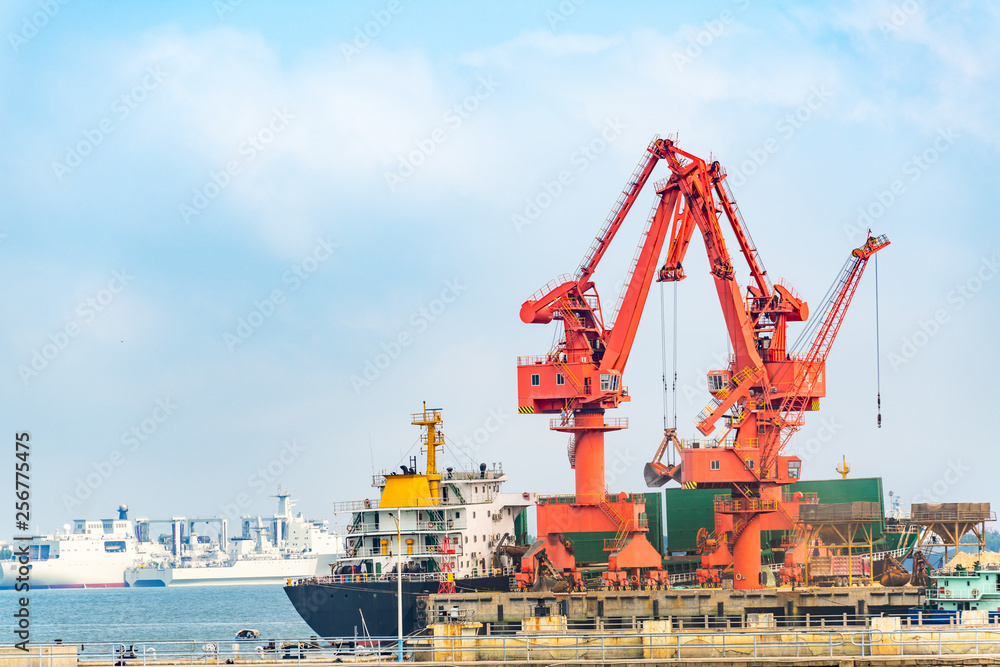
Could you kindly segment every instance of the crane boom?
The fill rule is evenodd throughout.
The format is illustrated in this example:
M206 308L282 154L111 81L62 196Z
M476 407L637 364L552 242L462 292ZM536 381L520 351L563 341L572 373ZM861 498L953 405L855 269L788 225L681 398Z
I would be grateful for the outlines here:
M642 189L661 155L658 148L659 135L655 135L616 202L595 239L587 251L576 273L576 277L582 286L592 275Z
M805 401L796 398L811 395L825 367L825 363L870 258L877 252L891 244L885 235L875 237L869 237L864 245L854 250L835 281L829 298L822 311L819 326L803 362L805 371L796 378L793 391L785 398L779 410L782 426L780 443L773 454L780 454L793 434L801 427L804 412L811 406Z

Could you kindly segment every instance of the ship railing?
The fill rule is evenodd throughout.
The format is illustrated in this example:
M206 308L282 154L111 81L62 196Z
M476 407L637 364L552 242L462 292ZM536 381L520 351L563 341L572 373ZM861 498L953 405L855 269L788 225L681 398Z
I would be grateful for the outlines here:
M503 474L502 470L498 469L497 470L477 471L454 471L443 474L441 481L445 483L458 480L463 481L476 481L480 480L485 482L499 480ZM380 488L386 486L386 479L397 475L393 473L382 472L374 475L372 481L372 486ZM420 504L426 504L426 499L422 498L418 500Z
M939 587L932 587L927 589L927 600L944 602L955 601L971 601L978 600L985 596L997 596L999 593L996 584L984 584L973 587L963 588Z
M446 472L442 477L442 482L453 480L480 480L487 481L500 479L504 474L501 468L498 466L497 470L489 469L483 472L477 470L471 471L460 471L456 470L449 473Z
M365 583L391 581L397 581L396 573L381 573L377 574L365 573L347 574L331 575L293 579L289 580L293 586L303 585L324 584ZM406 582L436 582L445 580L446 574L440 572L404 573L402 579Z
M355 512L372 509L378 509L379 500L365 499L366 500L336 502L333 506L333 512L338 513Z
M428 521L410 521L404 516L403 524L401 528L402 533L407 534L418 532L442 532L464 530L468 527L466 519L452 519ZM345 528L345 536L354 537L363 534L383 533L395 535L397 531L395 524L390 520L389 522L348 524Z
M402 555L406 557L413 556L435 556L439 555L458 556L464 555L463 546L457 543L427 545L406 550ZM392 548L383 549L379 546L374 547L350 548L347 553L348 558L395 557L395 552Z
M460 502L452 495L447 502L430 505L427 498L417 498L403 499L394 503L394 507L379 508L379 499L368 499L360 501L349 501L334 503L333 512L339 514L354 513L371 510L393 510L398 509L409 510L414 509L433 510L460 505L469 505L491 503L498 494L491 489L484 493L477 495L474 501Z
M944 567L934 570L934 576L953 577L978 577L981 570L986 570L992 572L1000 571L1000 563L983 563L982 565L978 565L974 568L962 568L961 570L955 567Z

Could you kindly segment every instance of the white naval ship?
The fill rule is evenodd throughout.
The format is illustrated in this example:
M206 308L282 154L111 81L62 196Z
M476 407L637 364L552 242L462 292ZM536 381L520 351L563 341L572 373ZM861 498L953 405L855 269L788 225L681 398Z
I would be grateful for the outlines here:
M169 551L154 559L146 559L124 570L124 581L130 587L145 587L212 585L283 584L290 578L309 577L330 571L330 567L343 553L338 537L329 531L328 522L303 519L301 513L293 514L294 503L287 490L279 488L277 493L278 507L275 516L267 518L243 516L241 520L241 535L227 540L225 519L219 522L219 540L213 540L193 532L194 524L203 520L176 519L172 523Z
M27 540L14 540L14 558L0 563L0 589L14 589L22 566L18 559L18 550L26 543L28 550L28 583L31 589L64 588L108 588L125 586L124 570L133 564L148 562L166 555L165 549L159 544L139 541L133 522L127 519L128 508L123 505L119 508L119 519L89 520L75 520L72 526L66 524L61 532L34 535Z

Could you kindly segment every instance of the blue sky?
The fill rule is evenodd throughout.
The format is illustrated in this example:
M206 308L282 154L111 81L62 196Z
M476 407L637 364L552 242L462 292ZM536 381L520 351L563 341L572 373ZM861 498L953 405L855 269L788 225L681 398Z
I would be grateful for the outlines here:
M407 417L425 401L443 409L454 454L470 445L474 461L502 461L514 488L556 494L573 489L562 436L548 432L545 418L516 415L515 356L546 352L554 331L520 323L517 308L535 289L576 266L653 134L678 134L681 148L722 161L770 275L787 279L815 306L869 225L893 240L879 260L883 429L875 428L876 364L873 273L867 274L828 363L828 396L790 448L803 456L806 478L829 478L843 454L858 476L878 476L905 501L996 500L989 374L996 359L997 275L998 15L988 3L754 3L412 3L106 2L28 0L0 8L0 143L3 380L6 432L32 431L34 525L46 529L128 503L138 516L205 515L227 510L270 512L277 481L289 486L308 515L330 517L332 501L366 497L372 468L393 467L418 438ZM661 437L659 288L655 286L625 376L634 400L620 411L632 428L608 438L609 481L615 489L642 490L641 470ZM706 399L704 376L727 345L702 246L694 242L679 291L680 429L685 436ZM603 298L615 298L653 196L645 192L597 275ZM556 196L545 198L562 170L571 176Z

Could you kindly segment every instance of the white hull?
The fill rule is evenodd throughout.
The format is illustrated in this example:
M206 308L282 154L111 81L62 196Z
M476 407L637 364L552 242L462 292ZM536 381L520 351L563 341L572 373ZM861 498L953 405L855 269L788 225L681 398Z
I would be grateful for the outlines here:
M335 553L308 557L240 560L230 565L179 567L155 567L151 566L128 569L125 573L125 581L130 586L141 587L268 584L285 584L289 578L311 577L330 573L330 565L338 559Z
M136 555L132 554L103 554L100 558L82 559L51 559L43 561L32 561L29 573L29 584L31 589L52 588L101 588L125 586L124 573L127 568L135 563ZM2 565L3 576L0 580L0 589L11 589L15 587L19 566L18 562L4 561Z

